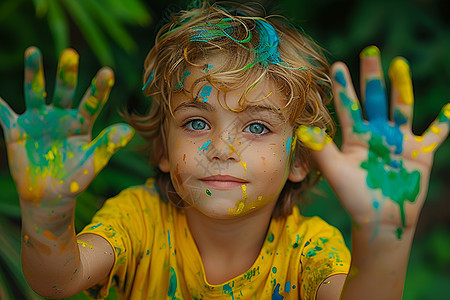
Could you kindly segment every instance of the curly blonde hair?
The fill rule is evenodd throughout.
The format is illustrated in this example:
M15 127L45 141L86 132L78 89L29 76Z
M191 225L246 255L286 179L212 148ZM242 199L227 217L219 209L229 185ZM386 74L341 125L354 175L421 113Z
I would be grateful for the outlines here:
M249 101L245 96L263 79L268 78L274 81L287 100L283 109L294 129L301 125L321 127L333 135L335 127L326 105L331 99L331 81L329 77L329 66L323 54L323 50L312 39L281 16L265 16L263 9L258 5L217 2L211 5L208 0L197 1L195 7L171 15L171 20L159 30L153 47L148 54L144 65L143 92L152 101L149 113L143 116L135 114L126 114L126 118L136 131L146 142L151 154L150 162L155 165L166 152L167 119L172 112L171 105L172 94L180 90L186 91L181 84L187 67L196 67L205 69L204 76L194 81L193 85L207 82L225 94L229 91L242 87L243 83L254 82L247 86L239 101L241 112ZM309 172L308 176L300 183L287 182L281 193L273 213L273 217L287 216L292 212L292 208L299 200L304 191L317 183L317 172ZM291 163L299 163L309 170L313 168L312 161L305 146L298 141L292 154ZM169 175L160 171L156 173L158 187L163 195L174 194ZM206 57L219 53L225 63L219 67L209 70L208 65L199 64L206 61ZM176 204L180 204L182 200L169 198ZM193 101L198 101L198 95L192 95Z

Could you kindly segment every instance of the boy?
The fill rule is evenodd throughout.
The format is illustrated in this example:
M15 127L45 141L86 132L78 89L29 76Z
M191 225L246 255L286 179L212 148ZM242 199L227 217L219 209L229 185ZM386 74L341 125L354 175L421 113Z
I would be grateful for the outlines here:
M363 120L348 71L342 63L335 64L331 72L338 116L343 128L343 146L340 152L325 132L327 128L333 130L331 119L325 107L330 85L327 65L314 43L276 18L264 18L249 6L223 7L202 2L200 6L175 16L173 21L161 29L145 63L144 91L152 100L152 109L146 117L127 115L129 122L151 145L153 162L162 172L144 186L134 187L107 201L88 226L76 237L73 224L75 199L106 164L111 155L131 139L133 131L128 125L112 125L90 143L90 128L113 86L113 72L106 68L100 70L77 110L69 109L76 80L78 57L72 49L61 55L54 104L46 107L42 69L38 49L27 49L25 79L27 111L18 117L1 101L0 116L7 140L11 171L19 191L23 220L22 260L24 273L31 287L39 294L53 298L67 297L87 289L98 298L106 297L111 282L115 284L122 299L268 299L397 299L401 298L409 252L421 206L425 198L433 152L446 137L449 125L449 105L421 138L411 134L412 88L408 65L403 59L395 59L391 66L393 122L389 121L378 49L369 46L362 53L362 93L368 121ZM339 232L318 218L304 218L299 213L294 200L314 180L309 173L312 164L311 155L353 219L351 267L349 253Z

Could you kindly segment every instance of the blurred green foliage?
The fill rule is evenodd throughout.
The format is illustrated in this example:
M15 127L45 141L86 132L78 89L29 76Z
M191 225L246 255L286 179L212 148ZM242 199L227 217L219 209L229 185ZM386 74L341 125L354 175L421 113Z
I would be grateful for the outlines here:
M93 128L93 137L109 124L120 122L118 111L125 108L130 104L140 110L146 110L147 102L141 94L143 64L146 54L151 47L157 26L165 8L176 6L180 1L128 0L3 0L0 4L0 94L18 114L24 111L23 89L23 54L27 46L35 45L40 48L44 57L48 95L51 100L59 52L70 45L80 53L80 70L78 88L74 97L79 101L95 72L103 65L112 66L117 77L108 103ZM383 65L386 71L391 59L398 55L405 56L411 63L416 97L414 126L415 134L421 133L435 117L441 108L450 98L450 21L448 17L450 2L443 0L397 0L343 1L321 0L315 1L293 0L265 1L270 12L283 14L300 26L326 49L330 61L345 60L354 75L354 85L358 86L359 51L368 45L375 44L381 48ZM450 194L450 142L446 141L437 152L428 195L418 226L408 269L404 299L443 299L448 296L447 286L450 281L450 207L447 202ZM0 138L0 299L42 299L29 289L22 275L20 264L20 214L16 190L8 171L5 141ZM76 214L76 226L77 232L88 222L104 200L130 185L141 184L152 172L143 155L135 153L140 141L136 137L130 146L116 154L108 166L94 181L88 190L78 198ZM316 189L308 195L309 203L302 205L303 214L320 216L343 231L346 241L350 245L350 221L326 182L322 181ZM88 299L82 293L70 299ZM113 291L109 299L117 299Z

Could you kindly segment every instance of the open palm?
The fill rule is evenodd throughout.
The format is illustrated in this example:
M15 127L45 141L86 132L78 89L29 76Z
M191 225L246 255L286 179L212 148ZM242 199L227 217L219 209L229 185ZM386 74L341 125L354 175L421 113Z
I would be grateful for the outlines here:
M18 115L11 110L4 100L0 99L0 123L4 130L11 173L16 183L20 199L24 201L39 202L44 199L51 201L58 199L74 198L85 189L95 176L106 164L111 156L117 149L126 145L133 135L133 131L128 125L120 124L108 127L92 142L90 132L94 121L108 97L110 90L114 83L113 72L108 68L101 69L93 80L91 86L87 91L80 104L78 109L71 109L73 95L77 80L78 66L78 54L72 49L68 49L63 52L59 61L55 91L52 104L46 106L45 101L46 96L41 55L37 48L29 47L25 54L25 97L27 108L23 115Z
M415 136L412 132L411 126L413 106L413 93L409 65L403 58L395 58L391 64L389 72L392 87L391 96L391 121L388 117L388 105L378 48L371 46L362 51L361 58L361 93L364 106L366 119L363 118L361 107L354 90L348 69L341 61L332 66L333 88L336 109L342 129L343 143L340 151L327 137L323 131L306 128L300 128L297 135L307 145L313 145L313 154L322 172L339 197L346 210L357 224L369 223L375 226L384 225L394 225L400 237L402 229L415 226L426 195L434 152L447 136L449 129L450 105L446 105L438 117L422 136Z

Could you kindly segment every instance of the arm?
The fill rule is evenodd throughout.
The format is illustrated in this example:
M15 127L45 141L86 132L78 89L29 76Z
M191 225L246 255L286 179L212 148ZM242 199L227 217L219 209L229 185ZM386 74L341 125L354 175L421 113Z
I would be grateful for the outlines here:
M317 299L368 299L401 299L409 254L419 214L426 196L434 152L447 136L449 129L449 105L445 106L440 115L422 136L414 136L411 127L413 104L413 94L409 66L403 58L397 58L392 62L389 72L392 84L391 101L391 122L387 115L387 103L378 48L369 46L361 53L361 92L367 120L363 119L361 109L351 82L351 78L344 63L337 63L332 66L333 86L336 109L342 128L343 143L340 150L327 138L325 133L302 127L297 133L298 138L307 145L312 143L314 147L313 155L325 177L352 218L352 261L350 270L341 293L342 279L330 278L332 285L322 285L319 290Z
M75 88L78 69L78 55L74 50L68 49L63 52L59 61L56 86L52 105L45 105L44 79L40 51L32 46L25 52L25 98L28 109L21 115L15 114L4 101L0 98L0 123L4 130L10 169L18 190L22 214L22 263L24 274L30 286L39 294L48 298L69 297L99 282L107 276L114 262L111 246L103 238L92 235L82 235L77 242L74 227L74 217L75 199L83 191L106 164L115 151L126 145L133 135L132 129L126 125L114 125L104 130L95 140L91 141L90 133L93 122L107 99L113 83L113 72L107 68L100 69L77 109L71 109L73 93Z

